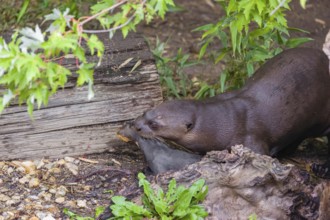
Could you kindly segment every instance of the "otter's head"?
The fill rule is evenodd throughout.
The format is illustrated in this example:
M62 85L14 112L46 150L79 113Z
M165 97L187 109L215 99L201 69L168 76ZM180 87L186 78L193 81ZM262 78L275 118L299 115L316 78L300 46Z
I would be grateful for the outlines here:
M155 138L159 137L176 142L180 145L180 142L194 127L196 119L195 114L195 107L194 101L184 100L174 100L165 102L154 108L146 112L135 120L134 125L139 134L144 137L151 138Z

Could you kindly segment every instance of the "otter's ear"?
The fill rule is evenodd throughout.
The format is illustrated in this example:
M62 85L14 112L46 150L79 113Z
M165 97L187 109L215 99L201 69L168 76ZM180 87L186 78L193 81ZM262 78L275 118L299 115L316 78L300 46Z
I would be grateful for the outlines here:
M193 127L193 123L186 123L186 128L188 133Z

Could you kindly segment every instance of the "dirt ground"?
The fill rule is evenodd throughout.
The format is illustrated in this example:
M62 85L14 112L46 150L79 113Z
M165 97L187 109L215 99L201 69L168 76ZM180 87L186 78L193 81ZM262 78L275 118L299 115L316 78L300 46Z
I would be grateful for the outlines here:
M127 194L132 193L132 187L136 186L136 176L137 172L144 170L146 165L144 161L143 156L136 146L129 145L120 154L106 153L86 156L79 158L66 158L55 160L14 161L0 162L0 219L56 219L65 219L62 211L65 207L78 214L92 216L94 208L100 205L108 205L112 194ZM164 41L168 40L167 53L174 54L180 46L185 52L189 52L193 57L197 57L198 51L198 41L200 33L190 31L199 26L215 21L221 14L220 9L210 0L193 0L189 1L179 0L176 3L184 8L184 12L168 14L166 21L158 20L148 25L143 25L139 27L138 31L153 41L158 37ZM305 45L310 47L321 48L326 34L330 28L330 0L318 0L310 1L305 11L299 5L298 0L293 0L292 9L288 16L290 26L301 28L310 32L308 36L316 40ZM308 160L303 158L303 163L298 159L307 155L315 161L323 160L326 154L323 139L319 139L304 144L296 154L284 160L297 163L303 168ZM188 70L192 74L205 79L218 77L220 67L206 62ZM315 146L321 146L319 151L315 150ZM128 149L134 147L134 151Z

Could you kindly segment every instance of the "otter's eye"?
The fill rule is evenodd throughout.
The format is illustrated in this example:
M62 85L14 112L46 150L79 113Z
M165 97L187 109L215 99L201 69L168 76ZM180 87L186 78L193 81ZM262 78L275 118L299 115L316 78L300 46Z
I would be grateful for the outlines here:
M149 127L153 130L154 130L158 129L158 124L157 123L153 121L149 121L148 124Z
M187 131L189 131L193 128L193 124L191 123L187 123L189 124L186 124Z

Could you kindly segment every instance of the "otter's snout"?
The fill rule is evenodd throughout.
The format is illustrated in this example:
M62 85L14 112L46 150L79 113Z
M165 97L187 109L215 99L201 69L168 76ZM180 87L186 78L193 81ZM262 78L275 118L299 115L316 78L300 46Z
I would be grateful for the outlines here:
M144 129L142 128L145 127L145 122L143 121L145 121L141 116L137 118L136 119L133 123L134 128L139 132L140 132Z

